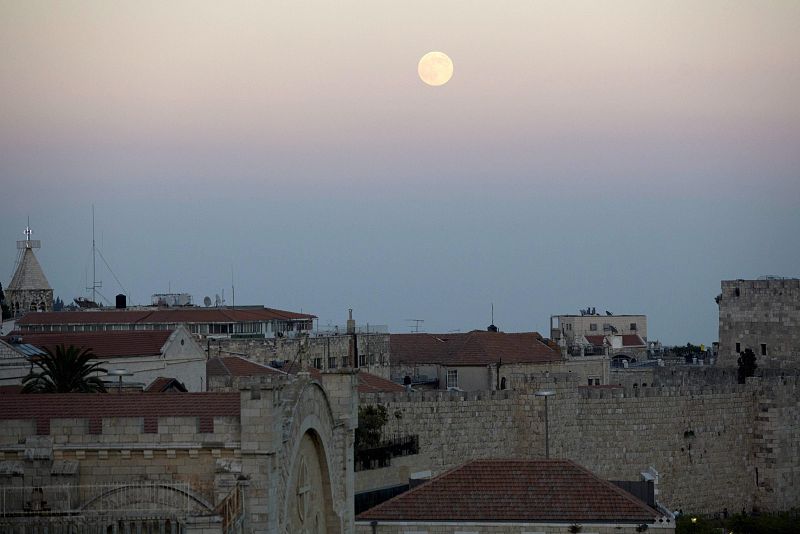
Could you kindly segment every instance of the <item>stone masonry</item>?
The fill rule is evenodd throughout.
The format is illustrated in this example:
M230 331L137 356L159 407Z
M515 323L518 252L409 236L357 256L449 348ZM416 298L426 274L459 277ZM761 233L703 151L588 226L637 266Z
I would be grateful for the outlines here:
M718 366L736 366L739 353L749 348L755 353L759 367L783 368L800 368L800 279L768 279L764 280L730 280L721 282L721 293L718 298L719 310L719 347Z
M387 423L391 433L399 423L402 433L419 435L420 461L410 468L414 470L430 469L435 475L473 458L534 458L544 456L544 400L533 393L543 388L557 391L549 400L550 457L569 458L606 479L639 480L640 473L652 467L659 473L658 500L668 507L706 513L745 509L785 510L800 500L800 378L797 374L773 375L751 378L746 385L736 384L735 373L709 368L698 370L656 369L653 383L644 387L580 387L571 376L562 375L517 377L513 390L469 393L433 391L392 394L361 395L360 404L384 404L389 414L402 413L400 421ZM387 479L385 486L403 481Z

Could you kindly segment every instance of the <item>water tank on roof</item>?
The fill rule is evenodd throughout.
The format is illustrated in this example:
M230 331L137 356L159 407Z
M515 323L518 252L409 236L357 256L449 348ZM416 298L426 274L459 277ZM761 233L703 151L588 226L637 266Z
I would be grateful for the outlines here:
M127 302L126 295L124 294L117 294L116 297L116 308L119 309L125 309L127 306Z

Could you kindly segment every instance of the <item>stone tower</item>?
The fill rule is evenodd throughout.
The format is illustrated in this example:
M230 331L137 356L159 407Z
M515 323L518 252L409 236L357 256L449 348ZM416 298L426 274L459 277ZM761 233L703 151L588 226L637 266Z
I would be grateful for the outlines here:
M34 249L40 248L40 241L31 239L32 230L27 226L25 232L26 237L25 241L17 241L17 247L20 252L20 258L15 272L5 291L7 302L13 317L19 316L30 311L53 311L53 291L34 253Z

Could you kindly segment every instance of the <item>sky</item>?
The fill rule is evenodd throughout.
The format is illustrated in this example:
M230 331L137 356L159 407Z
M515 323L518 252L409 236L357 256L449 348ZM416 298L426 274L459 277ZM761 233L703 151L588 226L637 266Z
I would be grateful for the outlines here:
M105 297L124 291L132 303L149 303L152 292L190 292L198 303L235 286L236 304L256 304L317 314L320 325L344 323L351 307L359 324L388 325L392 332L408 332L417 318L430 333L484 329L493 320L503 331L549 331L549 317L591 306L604 311L647 314L649 337L669 344L708 343L717 340L718 310L714 300L723 279L800 275L800 1L533 1L141 2L0 0L0 282L10 281L27 217L42 248L37 254L56 295L67 301L83 295L91 273L92 204L95 208L97 244L114 275L97 259ZM430 88L416 75L419 58L436 49L453 59L454 75L446 85Z

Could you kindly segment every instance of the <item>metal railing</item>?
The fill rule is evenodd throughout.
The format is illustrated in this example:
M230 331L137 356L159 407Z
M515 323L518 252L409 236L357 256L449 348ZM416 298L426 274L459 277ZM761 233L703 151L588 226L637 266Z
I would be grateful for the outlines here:
M0 517L64 515L107 515L125 513L160 514L188 514L192 507L192 498L189 482L164 482L149 481L115 484L81 485L20 486L0 486Z

